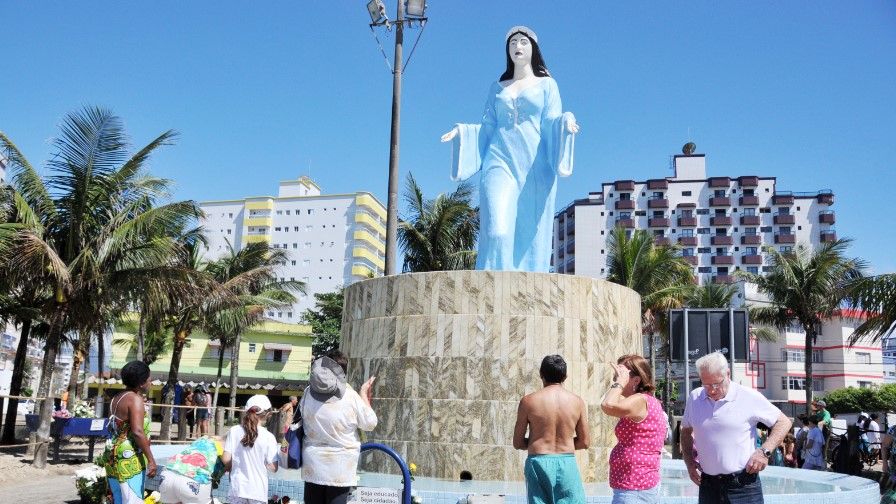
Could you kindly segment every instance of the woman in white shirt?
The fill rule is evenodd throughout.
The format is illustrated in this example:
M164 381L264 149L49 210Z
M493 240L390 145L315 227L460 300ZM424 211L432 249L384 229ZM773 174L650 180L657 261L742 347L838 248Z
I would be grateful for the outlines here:
M278 468L277 461L279 446L274 436L262 425L268 416L272 407L268 398L263 395L254 395L247 401L240 425L233 426L228 433L222 460L230 472L230 486L228 499L231 504L266 504L268 500L268 476L267 471L276 472Z
M304 491L304 504L345 504L353 487L357 485L357 466L360 454L360 441L357 430L371 431L377 426L377 417L371 406L373 377L369 378L362 386L358 395L346 381L347 357L339 351L335 351L312 362L310 385L304 392L299 408L305 433L302 457L302 477L305 482Z

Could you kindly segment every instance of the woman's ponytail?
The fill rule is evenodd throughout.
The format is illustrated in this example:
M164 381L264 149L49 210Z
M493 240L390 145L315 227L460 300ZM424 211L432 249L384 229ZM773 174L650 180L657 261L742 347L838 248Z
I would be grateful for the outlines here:
M252 407L243 414L241 421L241 425L245 433L244 437L242 438L241 443L244 447L252 448L258 435L258 429L259 417L258 412L260 411L258 407Z

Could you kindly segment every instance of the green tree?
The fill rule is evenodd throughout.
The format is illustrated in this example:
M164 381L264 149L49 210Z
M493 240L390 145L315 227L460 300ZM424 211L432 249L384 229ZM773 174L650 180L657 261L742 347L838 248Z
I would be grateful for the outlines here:
M823 322L836 316L843 304L851 298L856 282L861 279L865 264L861 259L847 257L846 253L850 240L842 239L831 243L827 243L815 250L803 244L797 245L791 253L782 253L770 247L765 248L770 260L771 271L763 275L740 272L741 277L756 284L759 291L769 298L768 305L750 306L750 316L753 321L783 330L793 324L799 324L805 331L805 375L806 415L810 414L813 395L813 346L822 327Z
M280 266L285 265L290 256L286 249L272 248L266 243L251 243L237 251L228 243L229 250L228 254L209 264L207 270L220 287L234 296L235 302L228 306L206 312L204 326L207 332L220 340L218 369L214 402L218 396L223 365L223 352L229 346L232 350L230 377L229 405L234 408L236 403L241 337L244 331L263 320L267 309L287 307L296 301L293 293L304 293L306 287L303 282L278 280L277 273Z
M896 331L896 273L881 275L863 278L855 282L852 298L852 306L864 308L867 318L853 333L850 340L850 345L864 338L869 338L875 342Z
M618 227L610 232L608 243L607 280L630 288L641 295L642 331L649 339L649 358L654 376L656 372L655 357L655 335L659 334L662 338L665 358L664 400L670 408L671 358L669 346L667 313L669 309L681 307L692 290L694 281L692 266L680 256L679 246L657 245L651 235L645 230L630 231Z
M737 287L731 284L727 284L707 283L707 284L696 286L688 293L686 301L688 307L695 308L726 308L730 307L734 298L737 293Z
M408 213L400 221L398 231L398 240L404 256L403 272L419 272L470 269L475 268L476 254L475 245L479 230L478 210L470 206L474 187L468 182L462 182L452 194L439 194L435 199L426 199L421 188L417 183L412 174L408 174L404 197Z
M315 308L306 310L303 315L303 321L311 326L313 336L312 351L314 356L323 355L339 347L340 340L344 298L344 289L341 288L334 292L320 293L315 294Z
M60 135L53 142L55 152L48 164L49 175L44 180L5 135L0 138L0 147L13 154L9 159L17 196L14 201L18 218L23 227L6 240L7 253L0 268L11 272L10 285L35 284L50 295L40 307L41 317L48 327L41 378L37 395L48 399L41 403L34 466L45 466L53 401L52 377L59 348L66 334L104 333L109 324L111 313L125 309L126 290L133 277L139 277L165 263L172 252L174 242L163 232L199 215L194 202L177 202L157 206L157 202L168 197L168 181L150 176L142 170L144 163L156 149L171 142L174 132L165 132L132 155L121 119L104 108L86 107L80 111L67 115L62 123Z

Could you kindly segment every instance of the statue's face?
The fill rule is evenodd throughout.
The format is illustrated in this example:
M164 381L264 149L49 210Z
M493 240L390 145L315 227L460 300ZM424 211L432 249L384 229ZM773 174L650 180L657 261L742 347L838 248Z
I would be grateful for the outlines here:
M531 63L532 53L532 45L530 39L519 32L511 37L508 46L508 52L511 59L515 64L521 64Z

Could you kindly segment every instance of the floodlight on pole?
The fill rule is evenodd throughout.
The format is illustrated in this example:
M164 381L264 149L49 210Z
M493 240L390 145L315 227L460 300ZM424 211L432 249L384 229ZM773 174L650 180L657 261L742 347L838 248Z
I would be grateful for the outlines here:
M390 21L386 15L385 7L382 0L370 0L367 5L371 20L370 28L393 75L393 87L388 184L385 260L385 276L396 275L397 250L399 159L401 78L407 63L403 61L403 36L405 23L411 28L416 21L421 29L408 60L412 56L426 23L425 11L426 5L425 0L397 0L397 15L395 21ZM396 28L393 64L389 62L376 34L375 28L382 26L391 31L393 24ZM405 16L405 6L408 11L408 17Z

